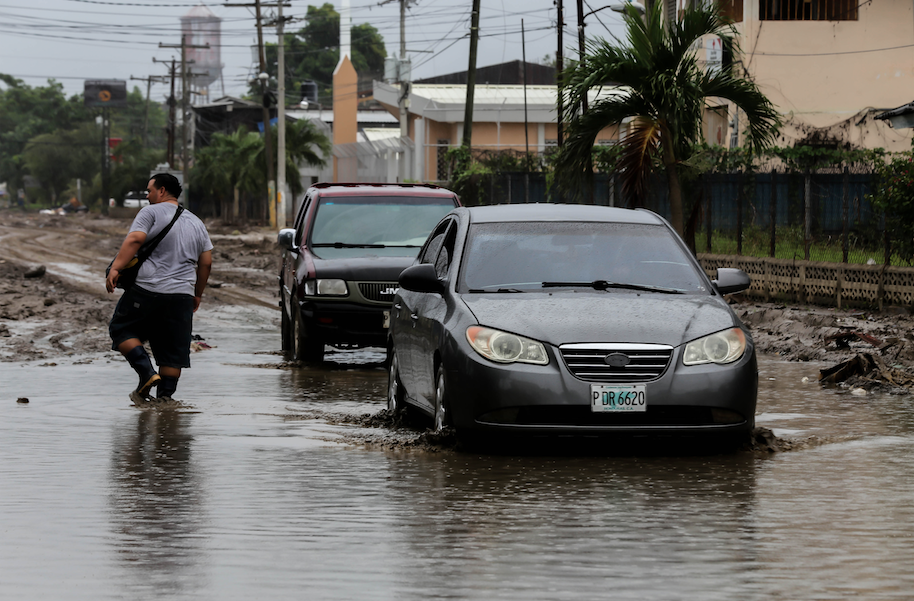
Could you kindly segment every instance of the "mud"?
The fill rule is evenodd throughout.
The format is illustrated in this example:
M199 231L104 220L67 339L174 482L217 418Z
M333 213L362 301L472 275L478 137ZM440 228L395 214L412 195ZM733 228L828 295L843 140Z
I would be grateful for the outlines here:
M103 272L127 231L131 220L87 214L67 215L27 215L11 210L0 210L0 362L46 361L40 365L52 368L63 358L73 356L80 363L121 359L111 348L105 328L119 296L105 293ZM910 379L914 371L914 319L906 309L888 308L883 311L846 310L809 306L797 307L774 303L735 302L733 309L751 329L758 352L791 361L837 364L863 353L876 353L887 368ZM204 300L205 304L276 307L280 255L271 229L251 226L240 227L212 221L206 223L215 247L213 273ZM392 415L386 411L358 415L312 410L282 416L289 420L318 420L327 423L361 426L346 435L351 444L386 449L416 449L432 452L448 452L462 447L452 432L437 434L427 431L423 422L404 415ZM820 435L797 440L784 440L765 428L757 428L742 449L761 454L808 448L834 440ZM858 375L838 385L850 389L908 395L909 389L870 375ZM302 366L293 362L265 362L259 367L294 371ZM160 411L194 409L185 405L142 407ZM205 341L195 341L198 352L212 347ZM835 339L841 333L864 334ZM357 362L349 366L356 369L365 367Z

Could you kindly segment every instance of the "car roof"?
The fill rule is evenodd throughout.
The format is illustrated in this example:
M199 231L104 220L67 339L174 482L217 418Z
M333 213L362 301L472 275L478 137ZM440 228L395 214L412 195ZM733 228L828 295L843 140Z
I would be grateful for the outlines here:
M661 225L666 222L658 215L650 211L592 205L566 204L537 203L529 204L494 205L464 208L455 210L468 212L471 223L572 221L647 224Z
M457 195L451 190L430 184L399 184L377 183L319 183L311 186L311 189L317 190L320 196L404 196L453 198Z

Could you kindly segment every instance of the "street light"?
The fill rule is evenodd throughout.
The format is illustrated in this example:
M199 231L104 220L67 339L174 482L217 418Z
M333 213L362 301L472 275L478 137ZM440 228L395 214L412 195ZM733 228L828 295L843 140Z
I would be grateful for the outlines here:
M624 13L627 9L628 5L634 7L637 12L642 15L646 14L645 6L635 0L622 0L609 5L610 10L615 12Z

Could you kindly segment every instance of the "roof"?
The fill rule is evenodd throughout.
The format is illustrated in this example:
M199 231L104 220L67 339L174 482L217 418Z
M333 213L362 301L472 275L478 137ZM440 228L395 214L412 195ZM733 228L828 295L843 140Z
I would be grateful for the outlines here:
M527 85L556 85L556 71L554 67L540 64L515 60L494 65L477 68L475 74L476 84L522 84L526 81ZM467 84L468 71L459 72L415 80L413 84Z
M397 184L375 183L317 183L310 188L320 190L320 196L425 196L448 198L455 198L455 193L447 189L431 184Z
M907 114L914 113L914 101L893 109L885 111L876 115L874 119L888 119L892 117L899 116Z
M896 129L909 128L914 127L914 101L904 105L875 115L875 119L885 120L889 121L892 127Z
M558 91L555 85L507 85L483 84L474 86L474 121L487 122L525 122L525 104L527 121L534 122L555 122ZM421 84L415 83L410 86L409 109L412 114L435 121L456 123L463 122L465 117L466 85L458 84ZM388 107L397 107L400 85L375 81L374 86L374 98ZM605 86L589 92L589 102L628 92L626 88L615 86Z
M384 124L399 125L399 119L387 111L375 110L359 110L356 116L358 124ZM333 123L334 117L332 107L324 110L295 110L286 109L285 115L299 119L310 119L322 121L326 123Z
M646 224L659 225L663 223L662 219L651 211L591 205L539 203L525 204L494 205L466 208L472 223L526 222L537 221L542 222L579 221Z

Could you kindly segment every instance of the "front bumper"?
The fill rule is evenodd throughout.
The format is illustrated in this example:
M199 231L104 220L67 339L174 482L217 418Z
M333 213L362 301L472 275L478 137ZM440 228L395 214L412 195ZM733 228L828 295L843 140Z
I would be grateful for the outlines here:
M307 300L300 304L300 310L304 325L308 333L331 345L374 346L384 347L386 343L388 330L385 326L385 312L389 320L389 306L367 306L350 302L319 301Z
M482 358L466 345L452 341L450 357L444 359L453 425L460 430L482 432L489 431L542 433L595 433L736 434L753 429L757 398L758 376L755 353L751 343L742 359L729 365L684 366L680 360L681 347L676 348L667 368L659 378L646 384L647 410L643 412L593 413L590 406L591 384L599 383L576 378L568 369L558 349L550 347L550 365L497 364Z

